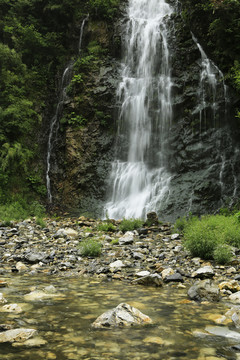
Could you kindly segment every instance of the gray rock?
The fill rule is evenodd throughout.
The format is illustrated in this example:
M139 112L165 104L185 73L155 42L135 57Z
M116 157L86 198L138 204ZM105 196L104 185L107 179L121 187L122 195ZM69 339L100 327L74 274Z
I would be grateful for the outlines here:
M8 330L0 333L0 343L11 342L9 343L18 342L23 342L25 341L36 334L38 332L34 329L30 329L20 328L18 329Z
M132 281L132 283L134 283L149 286L154 286L159 287L163 286L163 283L162 278L159 274L155 273L154 274L150 274L139 278Z
M179 273L175 273L175 274L165 277L164 282L168 283L171 282L184 282L184 280L181 274Z
M206 280L200 281L195 283L188 291L188 295L192 300L199 301L219 301L220 299L220 291L218 287L218 286L213 283L208 279Z
M195 278L204 279L208 278L212 278L214 275L215 274L213 268L210 266L206 266L199 268L199 269L192 273L192 277Z
M152 322L151 318L146 315L142 313L137 309L125 303L120 303L117 307L110 310L104 313L96 319L92 325L93 328L100 328L123 327L127 327L135 325L151 324Z
M47 258L48 255L45 253L41 252L37 253L38 252L34 253L36 252L32 252L25 254L25 260L31 263L36 263L41 261Z
M119 238L119 245L128 245L133 243L134 241L134 233L129 231L127 232L123 235L123 236Z
M240 341L240 333L237 333L239 332L229 330L229 328L224 326L218 327L220 326L207 326L205 329L206 331L212 335L219 336L229 339L231 339L235 340Z

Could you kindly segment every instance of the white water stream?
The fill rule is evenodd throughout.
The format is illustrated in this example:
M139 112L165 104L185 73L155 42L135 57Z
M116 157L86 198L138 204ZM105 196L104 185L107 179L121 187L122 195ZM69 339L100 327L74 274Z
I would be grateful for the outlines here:
M71 61L66 67L63 72L60 85L60 89L58 99L56 110L54 115L51 120L47 146L46 171L46 179L47 195L49 204L52 204L51 179L50 176L52 165L51 159L55 141L56 143L59 126L59 121L61 117L64 103L67 97L67 93L66 92L67 88L71 81L73 68L75 62ZM87 16L82 22L80 29L78 48L78 56L81 52L82 40L83 36L84 28L89 16Z
M166 155L167 151L166 136L170 127L172 118L172 107L171 90L172 86L170 53L168 41L170 32L170 23L169 18L173 11L172 7L163 0L129 0L128 19L124 32L125 36L123 40L125 52L122 70L122 79L118 88L118 98L121 104L121 108L119 116L119 123L116 158L112 165L112 170L110 178L111 198L106 205L105 210L110 218L119 218L144 217L147 212L161 208L161 203L167 200L169 193L169 185L171 177L166 168Z
M199 100L199 104L196 110L199 114L200 124L200 133L204 127L205 130L210 125L206 123L212 120L211 126L216 127L218 118L216 118L217 112L219 105L218 101L219 97L225 101L225 115L226 117L228 99L227 96L227 87L225 83L224 76L220 69L208 58L202 47L198 42L195 36L192 34L193 41L195 42L200 52L201 56L201 66L199 88L198 94Z

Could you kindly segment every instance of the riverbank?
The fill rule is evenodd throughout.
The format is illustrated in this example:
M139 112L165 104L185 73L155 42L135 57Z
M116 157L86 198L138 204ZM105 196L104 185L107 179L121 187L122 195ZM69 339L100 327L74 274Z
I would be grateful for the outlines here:
M47 218L43 228L34 220L30 219L25 221L12 223L11 227L0 227L0 254L1 274L14 273L28 273L34 275L41 273L49 275L94 277L102 279L127 281L136 284L159 286L171 285L175 284L188 287L198 279L210 278L217 283L224 281L239 280L240 254L235 254L232 262L224 266L217 264L213 261L204 261L199 258L192 258L183 245L183 240L180 234L174 234L172 224L164 223L148 227L144 226L137 230L125 232L119 231L120 222L113 221L115 227L114 231L102 231L98 230L102 221L82 217L78 218L67 218L56 220ZM82 256L81 244L92 239L96 239L100 242L102 247L100 255L96 257Z

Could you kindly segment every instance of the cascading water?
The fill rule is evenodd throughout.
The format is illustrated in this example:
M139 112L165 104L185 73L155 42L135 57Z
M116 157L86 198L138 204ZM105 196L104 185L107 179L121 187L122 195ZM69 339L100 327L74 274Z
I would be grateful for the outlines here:
M201 46L198 42L195 36L192 34L193 41L195 42L200 52L201 56L201 67L199 87L198 96L199 100L199 104L196 110L199 114L200 122L200 133L203 127L205 129L210 126L216 127L218 118L216 118L217 112L219 108L218 99L224 99L225 103L225 112L224 117L226 116L228 99L227 98L227 88L224 80L224 76L220 69L209 59ZM212 122L209 124L210 120Z
M51 180L50 177L51 165L51 158L54 146L57 139L57 135L59 127L59 121L61 117L64 103L67 97L66 91L69 84L72 78L72 74L74 63L72 60L66 67L63 72L61 80L60 89L59 94L58 101L55 113L51 120L49 133L48 140L47 151L47 155L46 164L47 162L46 171L46 179L47 195L49 203L52 204ZM78 56L81 52L82 41L84 28L89 16L87 16L83 21L80 28L80 31L78 47Z
M122 80L118 89L118 98L121 103L121 109L119 119L116 158L112 165L112 170L110 178L110 182L112 189L112 196L110 201L106 204L105 209L109 217L116 218L144 217L148 211L159 209L162 202L166 201L169 194L169 185L171 177L166 168L167 150L167 134L171 124L172 112L171 88L172 88L170 55L168 41L170 31L169 18L173 11L172 7L163 0L130 0L128 10L128 20L125 31L124 46L126 50L122 72Z

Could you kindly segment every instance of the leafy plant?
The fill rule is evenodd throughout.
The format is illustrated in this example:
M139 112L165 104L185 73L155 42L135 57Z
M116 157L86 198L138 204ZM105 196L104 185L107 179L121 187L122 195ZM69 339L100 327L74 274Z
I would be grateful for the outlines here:
M81 254L82 256L86 256L95 257L100 256L102 248L102 244L97 240L93 238L89 238L91 239L87 239L81 242L80 247Z
M213 253L213 258L217 263L221 264L225 264L230 262L232 258L232 251L230 246L226 244L218 244L216 248Z
M135 219L131 218L133 219L123 219L120 224L119 227L120 230L124 232L129 231L135 230L143 226L144 221L140 219Z
M225 256L226 262L229 257L229 249L228 245L232 245L240 248L240 227L236 217L232 216L227 217L220 215L214 216L204 216L200 219L193 219L186 224L184 232L184 243L187 249L191 252L192 256L198 256L204 259L214 259L222 261L221 258L224 259L224 252L226 252Z
M107 221L108 222L102 222L102 223L97 226L99 227L97 227L99 231L103 231L106 232L111 231L115 231L116 229L116 228L111 222Z

